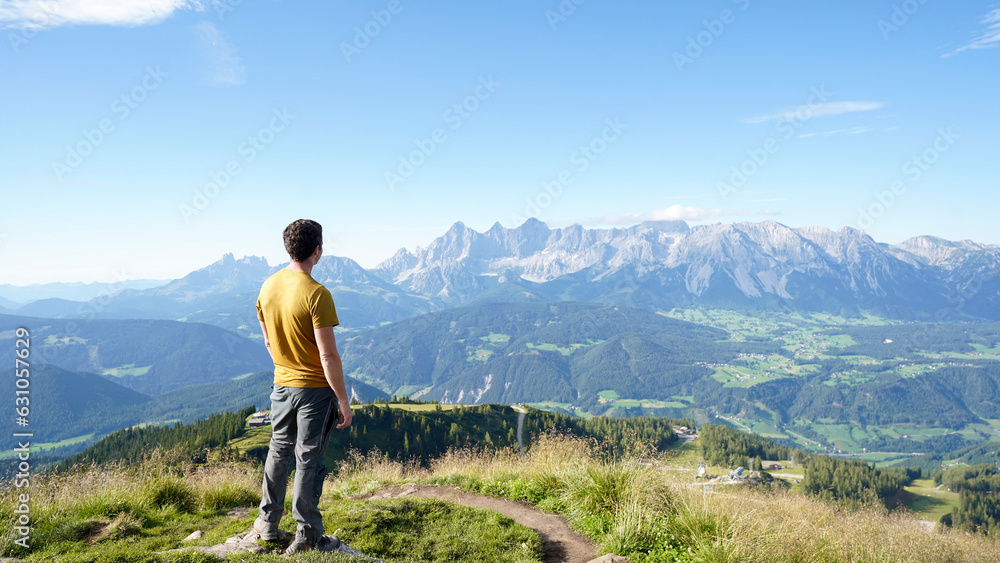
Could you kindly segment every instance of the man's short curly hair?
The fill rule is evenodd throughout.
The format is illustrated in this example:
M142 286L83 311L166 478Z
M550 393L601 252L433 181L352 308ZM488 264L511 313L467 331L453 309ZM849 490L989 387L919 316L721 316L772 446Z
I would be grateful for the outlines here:
M312 255L317 246L322 246L322 226L314 220L300 219L293 222L286 227L283 233L284 246L292 261L300 262L304 261Z

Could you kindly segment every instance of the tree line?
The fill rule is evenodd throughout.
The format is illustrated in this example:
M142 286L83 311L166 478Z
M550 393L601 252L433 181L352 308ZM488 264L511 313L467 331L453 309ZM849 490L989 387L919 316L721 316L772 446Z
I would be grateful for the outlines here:
M755 465L764 460L794 460L804 464L805 471L802 485L806 493L851 507L872 503L877 503L892 508L904 486L921 475L920 469L904 468L881 469L859 460L844 460L780 445L759 435L749 434L727 426L705 424L699 431L703 458L708 464L733 466L745 464L750 457L755 458Z
M238 411L219 413L189 424L135 426L113 432L78 454L66 459L56 466L57 471L67 469L78 464L102 464L112 462L134 463L142 460L156 449L175 450L187 455L195 462L204 462L207 458L207 450L225 448L230 441L243 435L246 430L246 420L256 409L253 405Z
M957 529L994 535L1000 532L1000 482L1000 471L993 463L968 466L953 467L933 473L934 482L960 494L959 506L952 509L951 513L943 516L941 522Z
M351 449L365 454L376 450L390 459L413 460L423 463L450 450L469 447L491 449L517 447L518 412L509 407L497 405L463 406L447 410L436 404L429 410L407 410L379 402L356 407L352 426L344 431L334 431L328 444L326 460L331 466L349 455ZM75 464L135 463L155 449L177 450L195 462L206 461L209 449L219 452L224 459L264 459L267 453L267 445L240 450L230 445L231 441L247 433L246 418L255 411L253 406L234 412L220 413L190 424L132 427L109 434L86 450L62 462L57 469L65 469ZM645 444L649 451L663 451L678 440L671 427L678 424L693 427L693 421L687 419L641 418L620 419L600 417L589 420L526 407L522 435L525 447L540 434L552 431L593 439L610 454L634 449L637 444ZM268 432L266 428L255 432Z

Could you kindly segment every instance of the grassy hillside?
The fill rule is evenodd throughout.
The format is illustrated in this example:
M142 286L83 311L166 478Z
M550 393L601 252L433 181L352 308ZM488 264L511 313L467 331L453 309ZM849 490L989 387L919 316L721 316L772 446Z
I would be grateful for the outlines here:
M693 481L693 465L698 453L698 443L656 457L608 456L588 440L550 434L533 443L523 459L515 450L455 451L433 459L425 467L385 459L382 455L354 456L343 461L328 479L320 506L328 529L342 528L340 537L355 548L388 561L449 561L460 560L496 562L538 561L537 536L510 521L438 501L410 500L354 500L350 497L407 482L452 486L486 495L516 499L564 515L572 527L597 541L601 550L626 555L634 562L906 562L983 562L1000 560L1000 542L996 538L939 528L929 531L913 517L872 507L851 511L783 489L720 485L709 490ZM225 515L230 507L253 507L259 500L260 466L228 463L197 466L162 458L127 468L113 466L57 476L37 476L32 484L33 552L26 554L13 543L12 525L0 540L0 555L26 556L28 562L73 561L205 562L213 560L196 554L161 556L155 552L181 547L181 540L196 528L207 533L194 545L211 545L248 530L255 514L252 510L232 519ZM12 521L15 489L0 492L0 520ZM241 556L247 562L279 561L274 555ZM340 559L296 556L293 560L319 562ZM286 531L295 525L287 515L280 523Z

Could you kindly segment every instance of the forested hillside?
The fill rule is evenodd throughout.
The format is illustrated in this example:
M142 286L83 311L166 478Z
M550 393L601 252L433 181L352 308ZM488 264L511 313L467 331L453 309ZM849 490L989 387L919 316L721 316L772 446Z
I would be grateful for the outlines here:
M483 303L416 317L342 339L346 372L387 392L447 403L539 403L546 408L577 414L686 417L712 415L748 420L766 434L796 442L802 447L911 453L943 451L964 447L983 439L986 421L1000 418L1000 326L995 323L888 324L877 319L805 318L792 314L754 316L725 311L674 311L658 315L637 309L581 303ZM861 428L847 444L838 438L845 424Z
M727 337L724 332L635 309L565 302L557 303L489 303L430 314L389 325L345 339L343 349L345 372L388 391L449 403L515 403L537 401L574 401L586 407L597 405L600 391L612 390L622 396L660 399L693 392L712 371L699 364L726 361L737 356L733 344L718 341ZM777 349L762 343L743 346L763 352Z
M172 321L49 319L0 315L0 360L12 365L14 360L14 332L19 326L30 330L32 362L36 364L52 364L71 371L88 371L112 379L121 385L145 394L158 394L192 384L227 381L237 376L270 368L272 363L263 345L219 328L203 324Z
M153 426L131 427L113 432L83 452L65 460L57 466L57 470L65 470L77 464L98 464L116 461L131 463L145 459L157 449L170 450L189 455L193 461L206 461L207 450L224 448L229 441L244 434L246 430L246 418L257 409L252 406L233 412L218 413L190 424L177 423L171 426Z
M71 372L52 365L37 364L31 371L29 394L29 404L28 429L37 437L35 441L56 442L88 434L102 435L117 429L140 422L149 405L149 397L90 373L82 372ZM15 386L14 367L0 372L0 378L3 382L2 388L10 399L12 408ZM8 437L14 432L22 432L27 429L16 427L13 407L10 415L0 420L0 428Z
M917 467L927 474L940 470L951 464L968 465L997 464L1000 460L1000 442L989 441L961 448L951 449L946 449L933 453L929 453L898 462L897 466Z
M746 464L750 458L756 458L755 465L764 460L794 460L805 467L802 489L806 493L828 501L833 501L852 507L856 507L866 503L880 503L889 508L895 507L898 496L912 479L920 476L920 470L907 470L902 468L880 469L862 460L845 460L781 446L765 438L720 425L704 425L700 430L699 440L706 463L733 466Z
M1000 533L1000 470L993 464L952 467L944 471L937 471L934 476L936 484L943 485L950 491L960 492L959 506L943 517L941 521L958 529L995 535Z
M144 413L144 420L154 421L179 420L185 422L190 422L224 410L235 410L249 404L255 404L264 409L270 408L270 395L274 378L272 369L254 373L241 378L219 383L207 383L189 386L155 396L146 406ZM378 389L350 377L345 377L345 385L353 400L360 402L374 401L389 396Z
M376 450L393 459L415 459L423 461L457 448L501 448L516 447L519 412L508 406L488 405L448 408L427 404L389 406L386 402L356 406L352 427L332 432L326 460L331 463L344 459L351 449L365 454ZM244 435L243 426L250 409L237 413L218 414L192 424L126 429L114 433L66 462L105 463L119 461L133 462L157 447L172 448L194 455L206 448L213 448L233 458L251 457L264 459L270 436L270 426L249 430ZM646 448L650 451L663 451L678 440L671 427L676 424L693 425L693 421L656 418L595 418L589 420L528 408L523 419L523 442L526 447L541 433L555 431L593 439L610 452Z
M83 372L70 372L51 365L38 364L31 371L31 414L28 428L16 427L14 416L4 420L0 426L9 433L28 430L34 433L34 444L54 444L69 441L49 453L64 456L78 452L110 432L136 424L190 423L219 412L236 410L252 403L269 409L273 371L263 371L233 380L189 386L154 396L139 393L94 374ZM379 390L348 377L345 384L356 401L373 401L387 396ZM14 396L14 378L12 369L0 373L10 396Z

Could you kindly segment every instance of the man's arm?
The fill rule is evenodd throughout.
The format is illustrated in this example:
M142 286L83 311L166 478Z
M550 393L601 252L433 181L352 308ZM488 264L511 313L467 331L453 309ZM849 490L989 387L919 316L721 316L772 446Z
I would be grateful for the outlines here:
M338 430L350 426L353 416L349 398L344 380L342 361L338 351L332 326L314 329L322 365L327 382L336 394L339 401L340 422L337 426Z
M268 336L267 327L264 321L261 320L260 323L261 328L264 339L264 343L267 350L269 354L272 358L273 363L273 355L271 351L269 338Z

